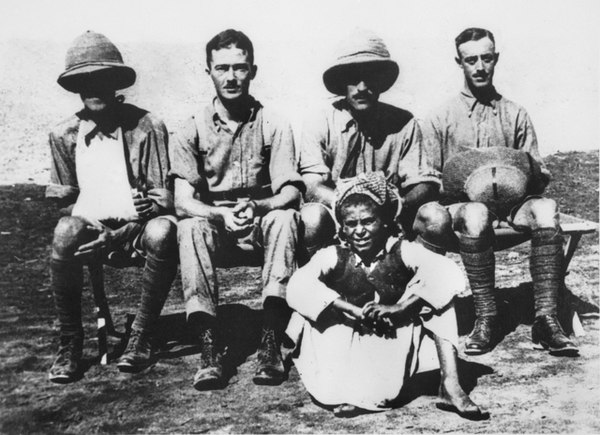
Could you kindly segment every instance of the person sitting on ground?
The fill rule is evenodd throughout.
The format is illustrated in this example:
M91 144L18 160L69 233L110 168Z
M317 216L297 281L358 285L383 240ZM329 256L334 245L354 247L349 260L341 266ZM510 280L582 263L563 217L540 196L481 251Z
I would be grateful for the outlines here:
M335 215L341 227L340 234L343 244L330 246L319 250L306 265L296 271L290 280L287 291L288 304L295 312L286 332L296 345L293 355L295 365L308 392L321 404L332 407L336 416L351 416L366 410L377 411L391 407L409 378L429 365L441 365L440 408L453 411L467 418L480 419L488 416L469 397L460 386L457 364L458 333L453 297L464 289L465 283L462 273L453 261L426 249L422 245L400 238L394 220L400 210L400 198L396 189L387 182L381 171L356 176L339 182L336 190Z
M139 372L153 363L152 334L177 270L176 219L167 213L173 212L173 196L168 179L169 165L167 145L168 134L164 123L145 110L122 102L115 91L131 86L135 81L135 71L123 63L122 57L116 46L102 34L88 31L76 39L66 55L66 70L58 79L58 83L68 91L80 94L84 108L54 128L49 138L52 159L51 181L46 190L46 197L56 200L68 215L60 219L54 232L50 265L52 290L58 315L60 342L58 355L49 372L49 380L56 383L68 383L77 380L81 373L83 334L81 314L81 300L83 281L83 265L91 260L123 265L145 264L141 284L142 289L141 304L135 317L129 342L117 365L122 372Z

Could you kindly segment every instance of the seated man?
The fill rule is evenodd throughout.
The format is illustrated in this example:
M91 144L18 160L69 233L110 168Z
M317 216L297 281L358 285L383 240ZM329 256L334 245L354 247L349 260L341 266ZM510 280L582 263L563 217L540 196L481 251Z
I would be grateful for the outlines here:
M299 346L294 361L303 382L310 394L323 405L334 406L334 415L351 416L363 409L382 410L390 407L409 378L429 363L441 367L440 408L456 412L467 418L480 419L487 417L460 387L457 366L458 335L453 297L464 288L464 278L458 266L450 260L427 250L419 244L398 238L394 220L399 210L399 197L394 187L387 183L381 172L360 175L339 183L336 192L335 213L341 227L340 236L344 242L341 246L330 246L317 252L308 263L293 275L288 286L287 303L303 317L294 314L287 333Z
M410 112L379 101L380 94L388 90L396 81L399 71L397 63L392 60L384 42L377 36L365 31L357 31L341 42L337 57L323 75L324 86L332 93L341 96L324 110L305 123L301 137L299 167L300 172L307 186L306 198L309 203L302 208L301 213L304 226L304 243L310 256L319 248L330 243L335 233L335 225L330 212L334 195L334 189L339 180L367 172L383 171L388 179L400 189L404 204L401 220L404 228L409 230L417 210L423 203L436 199L440 183L439 174L431 168L421 147L421 132Z
M46 191L46 197L58 200L69 215L61 218L54 232L50 265L53 291L60 329L60 349L48 376L51 381L61 383L73 382L80 374L80 362L82 355L83 332L81 316L82 266L87 261L123 262L130 263L145 261L142 282L141 304L132 326L132 332L126 349L118 363L119 371L138 372L152 363L152 333L177 270L176 219L166 214L172 211L172 196L167 179L169 168L167 144L168 135L164 123L148 112L132 105L122 103L115 91L133 85L136 76L134 70L123 64L120 52L104 35L88 31L76 39L66 55L66 70L58 79L58 83L68 91L80 94L84 109L60 124L49 134L52 159L51 182Z
M201 340L202 354L200 366L194 378L194 388L201 390L222 386L225 381L221 359L222 349L217 326L218 285L215 266L232 261L236 253L243 249L265 251L262 278L263 288L264 326L258 358L258 368L253 381L258 384L280 384L286 375L278 346L290 313L284 298L286 285L296 265L295 255L299 217L296 211L301 197L302 180L296 170L295 150L290 126L264 107L249 94L249 86L256 73L252 43L244 33L229 29L217 34L206 46L207 72L215 85L216 97L185 123L172 152L173 174L175 178L175 204L178 215L183 218L178 227L182 282L189 328L192 334Z
M493 85L494 70L500 56L495 50L494 36L489 30L470 27L459 34L455 41L458 56L455 60L464 73L464 89L455 97L423 121L424 143L436 169L442 172L452 158L464 152L492 147L506 147L527 153L529 159L542 169L529 182L527 196L504 215L494 215L483 202L471 202L452 204L448 209L450 214L438 204L430 203L421 208L415 222L415 229L428 246L435 246L447 249L440 240L449 238L440 234L455 231L459 233L458 247L469 279L477 316L474 327L466 342L466 353L472 355L482 354L491 350L496 341L500 327L494 293L495 279L494 233L492 223L499 219L505 219L517 230L531 234L531 248L530 267L532 277L536 317L532 329L532 340L556 355L572 355L577 353L577 348L565 334L557 319L558 294L564 280L562 238L558 217L557 203L553 200L540 196L549 180L549 174L540 157L535 132L527 112L521 107L499 94Z

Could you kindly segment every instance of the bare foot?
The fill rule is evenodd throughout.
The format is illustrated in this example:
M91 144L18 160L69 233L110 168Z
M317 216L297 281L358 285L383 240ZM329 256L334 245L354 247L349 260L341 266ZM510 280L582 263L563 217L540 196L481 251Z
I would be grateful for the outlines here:
M451 412L455 412L461 417L472 420L484 420L489 418L489 413L480 409L470 398L459 385L460 384L447 381L443 381L440 386L439 400L436 406L440 409Z
M349 404L343 404L336 406L333 410L333 414L337 417L342 418L346 418L353 417L360 414L360 413L365 411L360 408Z

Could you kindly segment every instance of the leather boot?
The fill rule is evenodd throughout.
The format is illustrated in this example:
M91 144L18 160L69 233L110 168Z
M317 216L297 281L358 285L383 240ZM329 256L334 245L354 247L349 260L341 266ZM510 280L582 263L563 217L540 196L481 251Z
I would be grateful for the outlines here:
M144 331L134 329L131 333L127 346L123 354L119 359L117 363L117 367L121 372L128 373L138 373L149 367L154 362L152 340L150 334Z
M200 366L194 377L193 385L195 389L201 391L222 388L224 385L224 380L222 362L222 356L218 348L218 342L214 328L206 328L201 334L201 350L202 352Z
M537 316L532 327L532 340L534 344L541 345L544 349L549 350L550 355L561 356L573 356L578 355L578 348L565 334L558 320L556 315L541 315Z
M274 329L263 329L261 343L258 354L258 366L257 371L252 381L258 385L279 385L286 380L286 373L282 358L280 349L281 343L281 339Z
M465 343L465 354L470 355L480 355L489 352L495 345L498 335L498 318L495 316L477 317L473 329L469 335Z
M83 341L83 334L80 335L66 336L61 336L60 340L60 344L57 356L49 372L48 378L52 382L62 384L70 383L78 380L81 376L81 364Z

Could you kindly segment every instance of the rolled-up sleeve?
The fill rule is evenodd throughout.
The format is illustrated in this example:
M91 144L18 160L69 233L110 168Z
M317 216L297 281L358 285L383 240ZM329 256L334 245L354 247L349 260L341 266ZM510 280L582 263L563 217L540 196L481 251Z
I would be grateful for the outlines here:
M169 150L171 163L170 178L180 178L185 180L193 186L197 188L200 184L202 179L199 168L201 167L198 138L198 134L194 117L190 117L176 134L172 145Z
M71 143L63 137L52 132L49 136L49 143L51 154L51 167L50 182L46 188L45 197L74 202L79 194L79 189L77 179L75 161L75 142Z
M277 194L283 186L291 184L299 188L300 190L304 190L304 184L300 175L297 170L297 163L295 145L292 130L290 123L285 120L275 116L270 112L265 112L264 125L263 125L266 142L271 144L271 154L269 164L269 171L271 182L271 187L274 194Z
M425 249L422 245L414 242L403 242L401 249L402 259L408 268L414 271L415 275L408 284L407 289L418 296L430 305L436 310L441 310L449 304L455 296L465 290L465 279L461 270L455 262L448 258Z
M441 184L441 175L439 171L434 168L432 156L430 156L424 144L423 137L420 126L413 118L400 132L397 139L400 143L399 147L401 154L398 166L399 186L402 189L424 182L429 182Z
M169 177L170 163L169 155L168 132L164 123L160 120L156 120L145 138L145 144L141 148L145 150L146 155L143 159L149 198L150 196L160 207L166 211L173 211L173 205L172 181Z
M332 246L318 251L306 265L296 271L291 277L287 287L286 298L289 306L303 316L312 321L317 321L318 317L332 302L340 297L338 293L325 285L321 279L333 270L337 261L337 253L335 247Z

